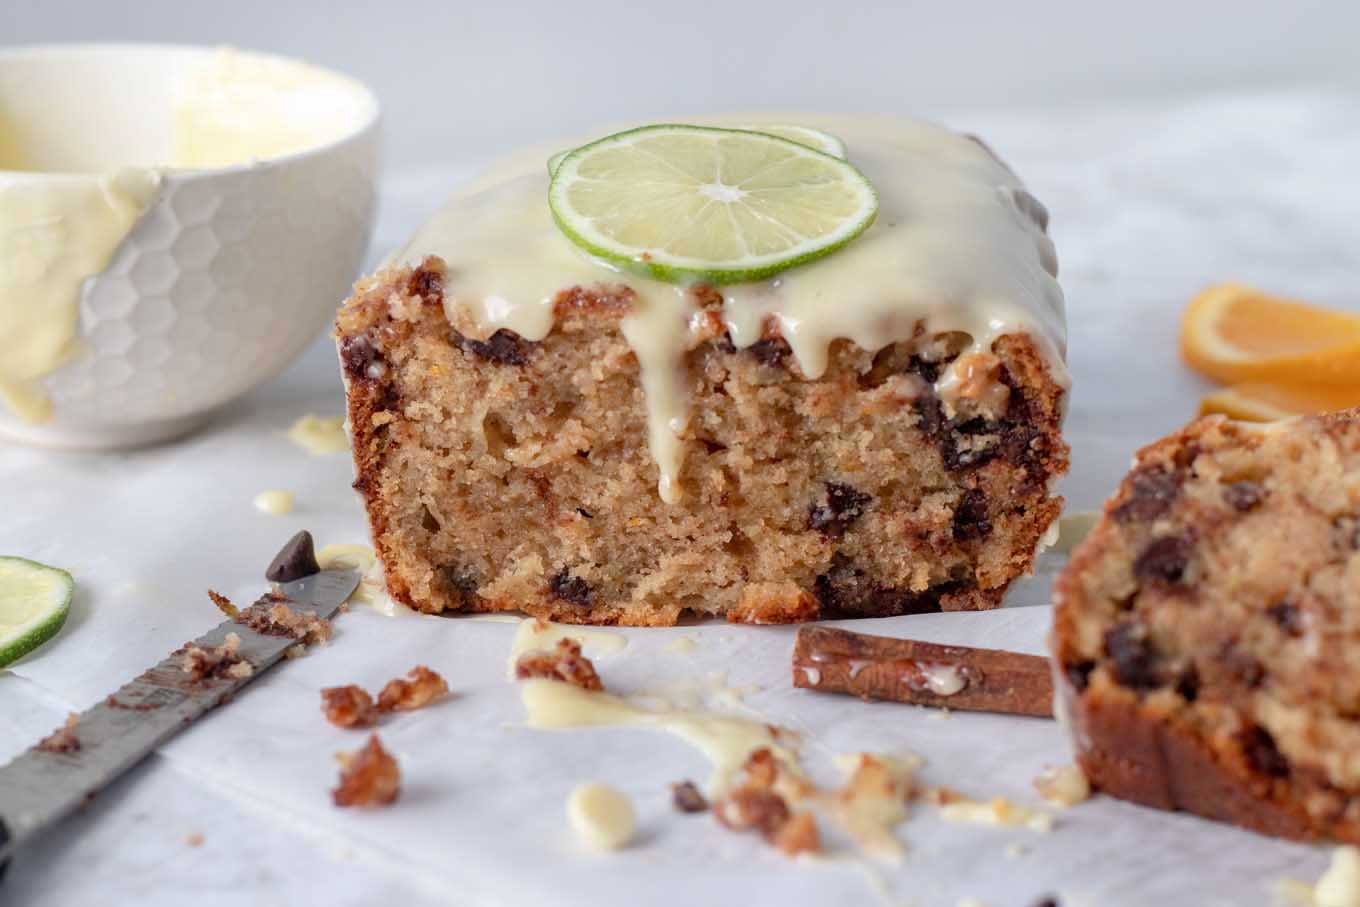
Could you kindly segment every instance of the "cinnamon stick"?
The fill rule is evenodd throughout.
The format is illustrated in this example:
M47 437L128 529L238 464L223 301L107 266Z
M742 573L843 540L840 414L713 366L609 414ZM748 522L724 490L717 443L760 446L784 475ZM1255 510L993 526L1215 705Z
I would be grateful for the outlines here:
M798 631L792 661L793 682L796 687L855 695L867 700L883 700L938 707L1044 717L1052 717L1053 686L1047 658L1003 650L941 645L922 641L874 636L826 627L803 627Z

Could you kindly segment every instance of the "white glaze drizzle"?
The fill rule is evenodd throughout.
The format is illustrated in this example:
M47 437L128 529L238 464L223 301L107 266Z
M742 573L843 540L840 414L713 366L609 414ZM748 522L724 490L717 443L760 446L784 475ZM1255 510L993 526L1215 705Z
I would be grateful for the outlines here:
M880 212L873 226L843 250L763 282L722 286L723 317L734 344L741 349L758 341L771 321L790 346L801 374L815 379L826 371L830 342L844 337L871 351L911 337L919 321L931 332L958 331L971 337L970 352L983 353L1003 334L1028 332L1045 355L1054 380L1066 386L1064 308L1053 245L1041 225L1037 204L1012 171L977 141L938 126L905 118L782 114L776 117L734 116L699 121L732 124L795 122L828 131L846 141L851 161L869 177L880 195ZM689 410L681 356L694 341L690 317L695 309L688 289L620 272L581 253L557 229L548 210L546 157L570 143L518 154L456 194L390 261L414 265L433 254L446 262L445 308L456 326L473 325L480 338L506 328L533 342L545 338L554 325L553 302L559 292L576 287L625 286L636 298L621 330L637 357L647 403L651 449L659 470L659 492L666 502L677 502Z

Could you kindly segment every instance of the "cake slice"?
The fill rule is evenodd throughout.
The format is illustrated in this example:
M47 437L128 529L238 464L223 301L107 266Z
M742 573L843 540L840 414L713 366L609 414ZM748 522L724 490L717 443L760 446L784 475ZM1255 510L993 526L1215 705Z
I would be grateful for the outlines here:
M1259 426L1207 417L1144 449L1093 531L1058 580L1053 644L1059 704L1066 709L1082 767L1096 786L1108 793L1149 806L1184 810L1274 835L1304 839L1327 837L1360 842L1360 579L1360 410L1351 410Z
M1009 169L974 139L907 119L840 118L807 123L836 134L877 189L881 207L874 225L842 251L756 284L674 286L605 267L578 253L555 227L547 206L546 155L522 155L457 196L374 276L359 283L337 317L337 336L346 383L357 478L392 597L424 612L513 610L559 621L667 626L687 614L761 623L996 607L1012 580L1025 573L1062 504L1051 489L1069 461L1061 430L1066 391L1062 305L1046 214Z

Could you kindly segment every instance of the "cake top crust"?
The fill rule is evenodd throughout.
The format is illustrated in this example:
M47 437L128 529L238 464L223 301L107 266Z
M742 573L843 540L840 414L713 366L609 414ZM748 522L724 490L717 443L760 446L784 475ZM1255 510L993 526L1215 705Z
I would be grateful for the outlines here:
M767 280L722 286L720 315L735 347L746 348L773 334L786 340L802 375L816 379L826 370L830 342L845 338L872 352L925 331L966 333L972 352L989 353L997 337L1022 332L1034 337L1056 382L1066 387L1064 306L1054 245L1046 233L1048 213L1009 167L978 139L924 121L881 115L764 114L698 118L697 123L757 128L762 124L797 123L829 132L846 142L850 159L876 186L880 207L876 221L859 238L832 255L782 272ZM432 255L445 262L444 303L452 320L475 322L485 338L504 328L538 341L554 328L554 299L574 287L607 287L630 296L633 303L620 328L637 357L648 402L652 448L661 471L660 493L673 501L688 407L678 366L685 351L705 337L693 288L619 271L584 254L557 229L548 206L547 156L578 141L513 154L458 191L387 263L417 265ZM946 373L940 380L947 389L961 376Z

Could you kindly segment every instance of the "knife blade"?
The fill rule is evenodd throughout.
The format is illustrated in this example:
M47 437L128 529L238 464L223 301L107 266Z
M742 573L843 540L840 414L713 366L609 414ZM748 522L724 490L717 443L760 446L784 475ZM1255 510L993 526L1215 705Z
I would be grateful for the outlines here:
M240 636L238 655L254 669L247 677L210 676L195 680L181 666L182 648L79 715L74 731L80 746L68 752L53 752L33 747L0 768L0 874L17 847L76 810L184 727L223 702L278 661L299 641L291 636L265 635L231 618L191 642L204 649L222 645L230 632ZM355 570L325 570L278 587L294 610L330 619L355 590L361 578Z

